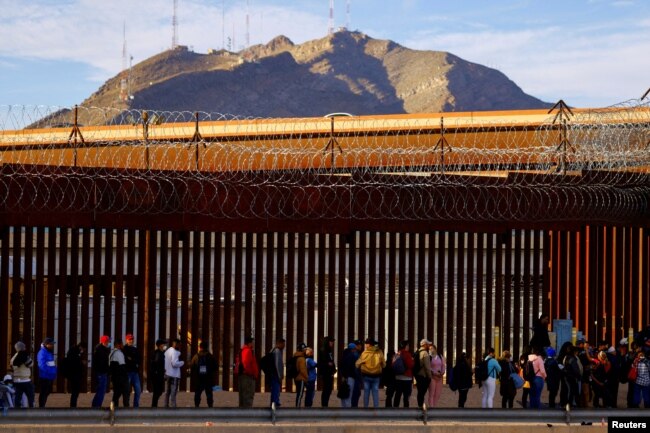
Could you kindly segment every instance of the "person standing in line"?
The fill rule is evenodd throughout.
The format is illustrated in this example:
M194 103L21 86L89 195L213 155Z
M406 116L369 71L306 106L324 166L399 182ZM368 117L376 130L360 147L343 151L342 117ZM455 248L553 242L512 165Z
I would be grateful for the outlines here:
M57 374L56 360L54 354L54 346L55 342L53 338L47 337L43 342L37 356L37 361L39 372L39 382L40 386L39 401L39 408L44 408L46 404L49 395L53 389L53 384Z
M440 398L443 386L443 377L446 371L446 363L445 359L438 350L436 346L432 344L430 347L431 367L432 375L428 391L428 407L431 408L436 407Z
M86 342L80 342L70 348L66 355L64 370L64 374L68 383L68 389L70 393L70 408L77 408L78 397L80 393L82 384L84 377L84 368L87 361L86 358Z
M420 342L420 347L415 356L415 367L414 374L417 390L417 402L418 408L422 409L425 401L425 396L428 390L432 376L431 369L431 359L429 355L429 347L431 346L432 342L427 339L422 339Z
M350 405L354 408L358 407L361 394L361 391L363 387L363 379L359 369L355 366L354 370L355 374L354 381L354 386L351 391L351 396ZM356 346L356 351L353 352L355 365L363 350L363 344L362 340L358 339L354 342Z
M102 407L105 395L108 391L109 360L111 339L108 335L103 335L100 339L100 343L95 347L91 365L96 382L96 392L92 402L92 408L100 408Z
M512 361L512 354L507 350L502 352L502 357L499 363L501 367L500 380L500 394L502 397L502 401L501 408L513 408L514 404L514 400L517 392L514 382L511 378L512 373L518 374L518 370Z
M556 399L559 391L562 378L562 371L556 358L556 352L554 348L548 347L546 350L547 357L544 361L544 365L547 376L546 379L547 387L549 395L549 408L556 408Z
M493 401L496 388L496 377L501 373L501 368L498 362L495 358L495 348L490 348L484 359L487 363L487 368L488 376L482 383L482 408L493 408Z
M307 370L308 372L308 378L306 386L305 399L305 407L312 407L315 393L315 385L317 378L317 362L313 359L314 355L314 351L311 347L307 347L305 350Z
M244 341L244 344L241 349L239 362L241 371L237 372L239 379L239 407L244 407L249 408L253 406L255 390L255 383L259 376L259 367L253 350L254 340L252 336L247 336Z
M308 379L308 372L306 360L306 349L307 347L305 343L300 343L297 348L296 352L294 352L293 357L295 358L296 370L297 373L295 378L296 392L295 407L300 407L301 405L302 399L306 391L306 386Z
M372 393L374 409L379 407L379 386L381 375L386 363L383 353L379 347L378 342L371 338L366 339L366 347L364 351L356 362L356 365L360 370L363 377L364 389L364 406L366 409L369 405L369 398Z
M283 351L287 341L283 338L277 338L275 346L272 351L273 366L270 377L271 393L271 406L274 402L277 408L281 406L280 398L282 381L284 378L284 374Z
M128 387L129 391L126 395L125 407L126 405L128 408L128 403L131 390L132 388L134 393L133 406L134 408L138 408L141 394L141 381L139 375L139 369L141 361L140 353L134 343L134 338L133 334L127 334L125 338L126 343L122 350L125 358L128 381Z
M157 407L159 399L162 395L165 389L165 358L164 354L166 349L166 341L162 339L158 339L155 344L156 348L153 354L151 362L150 361L149 377L152 381L153 386L152 403L152 407Z
M122 350L124 346L122 340L116 339L114 343L114 347L109 356L109 368L113 389L112 408L117 408L119 405L119 399L122 398L124 407L129 407L129 402L128 395L130 391L129 388L128 375L126 367L126 363L124 354Z
M533 409L537 409L541 408L541 395L547 375L544 366L544 361L538 348L533 348L533 352L528 356L528 360L535 372L535 377L531 384L530 393L530 407Z
M347 398L341 398L341 407L351 407L352 390L354 389L355 384L355 380L357 373L355 363L358 357L356 355L357 347L355 343L351 342L343 352L340 362L340 370L339 372L342 377L342 380L348 384L350 392Z
M33 361L25 345L22 341L18 341L15 345L16 354L11 359L11 365L13 369L13 377L14 387L16 392L15 397L15 406L20 409L22 406L23 395L27 395L27 401L30 408L34 408L34 395L35 397L34 385L32 381L32 371Z
M469 389L471 389L473 385L472 376L472 369L470 365L470 361L465 352L462 352L455 365L453 368L453 373L452 375L459 394L458 401L458 408L464 408L466 403Z
M410 344L408 340L404 340L398 344L398 352L391 361L394 369L396 364L403 363L403 373L396 372L395 381L395 388L396 388L392 407L396 408L400 406L400 400L403 400L403 407L408 408L410 405L409 401L413 386L413 374L414 360L410 350Z
M387 360L386 365L383 369L380 382L380 386L383 385L385 393L385 407L392 407L394 397L396 390L396 374L394 370L393 371L392 360L396 357L396 352L392 349L390 349L385 356Z
M643 398L644 408L650 408L650 362L647 358L646 354L643 350L639 350L635 362L634 360L637 370L637 377L635 381L634 394L634 407L639 408Z
M166 383L165 408L176 408L176 398L181 378L181 368L186 363L180 359L180 355L181 341L178 339L172 339L170 346L165 353L165 377Z
M199 345L199 352L191 359L191 370L195 385L194 403L196 408L200 407L201 395L205 391L208 407L213 408L213 388L218 368L217 360L209 350L209 346L207 341L201 341Z
M534 320L533 327L533 336L528 344L532 350L538 349L538 353L542 353L545 349L551 345L548 331L548 327L550 320L550 316L545 313L540 315L539 319Z
M330 398L334 385L334 376L336 373L336 366L334 360L334 346L335 338L327 336L323 339L323 343L318 355L318 373L321 378L323 386L321 396L321 403L322 407L328 407Z

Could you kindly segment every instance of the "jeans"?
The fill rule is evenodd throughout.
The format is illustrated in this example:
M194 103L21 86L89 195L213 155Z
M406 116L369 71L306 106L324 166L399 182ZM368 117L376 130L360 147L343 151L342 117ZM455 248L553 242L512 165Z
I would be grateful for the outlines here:
M131 388L133 388L134 393L133 406L135 408L139 407L139 403L141 392L141 384L138 372L128 372L129 389L129 393L127 395L127 401L125 402L125 406L128 406L128 400Z
M355 386L355 381L354 377L347 377L349 378L345 379L347 383L350 388L350 395L345 399L341 399L341 407L351 407L352 394Z
M640 407L641 399L643 398L645 408L650 408L650 386L641 386L635 383L634 388L634 404L636 408Z
M315 381L308 381L306 384L305 403L305 407L312 407L315 393Z
M108 374L99 374L96 376L97 386L96 392L91 404L93 408L101 408L103 404L104 397L107 392L108 384Z
M254 398L256 381L255 378L242 373L239 377L239 407L252 407L254 402Z
M30 408L34 408L34 401L35 393L33 384L30 380L29 382L19 382L13 383L16 391L15 398L15 407L20 408L22 407L22 398L23 394L27 396L28 404Z
M53 380L47 379L39 379L40 386L39 401L39 408L44 408L49 395L52 391L53 387Z
M530 393L530 407L538 410L541 406L541 395L544 385L544 380L541 376L536 376L534 380L531 384Z
M366 409L369 405L369 400L370 394L372 391L373 403L373 407L378 409L379 403L379 395L378 388L379 390L380 377L363 376L364 390L364 406Z
M482 408L493 408L493 402L494 396L496 389L496 379L493 377L489 377L484 381L482 383Z
M270 381L271 389L271 403L275 403L277 408L280 406L280 402L281 384L280 379L274 375L271 375Z
M195 407L199 407L201 400L201 395L204 391L206 395L207 403L208 407L213 407L214 400L213 399L213 394L212 381L208 380L198 380L196 384L195 389L194 399Z
M353 378L354 382L354 386L352 388L351 398L350 403L351 401L351 407L358 407L358 403L361 395L361 391L363 383L361 376L357 375L357 376Z
M166 408L173 407L171 408L176 408L176 398L179 386L180 378L171 377L169 376L165 376L166 382L165 407Z
M412 380L401 380L397 379L395 382L395 390L394 400L392 406L396 408L400 406L400 400L403 399L403 407L408 408L409 406L409 399L412 392L413 387Z

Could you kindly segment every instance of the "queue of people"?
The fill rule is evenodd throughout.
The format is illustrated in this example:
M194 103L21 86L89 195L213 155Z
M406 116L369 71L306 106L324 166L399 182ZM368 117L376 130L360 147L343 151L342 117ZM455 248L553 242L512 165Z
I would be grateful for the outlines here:
M628 385L626 407L650 407L650 344L639 345L635 340L628 349L628 339L622 339L618 347L609 347L605 340L594 347L581 337L575 344L566 342L557 353L550 345L546 329L548 318L543 315L538 322L529 346L518 359L507 349L498 356L493 348L487 349L474 366L464 351L457 359L453 368L449 368L442 351L427 338L420 340L416 350L411 350L411 341L400 341L396 351L389 350L387 356L374 338L350 341L343 349L337 367L335 359L335 339L327 336L322 339L316 360L314 349L305 343L299 343L284 365L285 339L278 338L273 348L260 359L254 352L254 338L246 337L233 366L238 388L240 407L252 407L258 378L263 371L270 394L270 406L281 407L282 380L293 381L296 387L295 407L313 407L317 382L322 387L321 406L327 408L338 376L337 396L342 407L358 407L363 394L362 406L379 408L379 389L385 387L385 407L410 407L412 392L418 408L436 408L445 387L445 377L449 390L459 393L457 407L465 407L468 393L475 383L481 388L481 408L492 408L496 392L501 395L501 408L512 408L520 391L522 408L542 409L542 390L548 388L548 408L587 407L618 408L617 396L621 385ZM0 389L0 403L3 408L25 408L35 406L35 387L32 381L32 368L38 368L39 391L38 407L44 407L59 372L67 379L71 407L76 407L87 360L84 341L72 346L58 367L54 353L54 338L45 338L34 361L23 341L14 345L15 352L10 361L13 374L5 376ZM198 408L205 393L208 408L214 406L213 387L217 381L219 366L206 341L199 342L199 350L186 365L182 342L178 339L164 340L158 339L151 355L147 378L153 389L151 406L156 407L164 393L164 407L177 407L177 395L184 370L189 373L195 389L194 404ZM133 393L132 407L139 408L142 389L140 376L142 357L132 334L127 334L124 341L103 335L93 351L92 376L96 391L90 406L101 408L111 383L113 391L110 407L130 407Z

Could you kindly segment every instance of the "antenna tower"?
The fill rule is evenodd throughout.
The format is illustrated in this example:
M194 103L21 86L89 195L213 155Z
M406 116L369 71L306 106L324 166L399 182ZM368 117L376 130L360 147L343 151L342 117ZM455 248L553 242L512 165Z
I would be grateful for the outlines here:
M127 67L127 50L126 29L126 25L124 20L123 27L123 40L122 61L122 71L125 71Z
M247 49L250 45L250 31L249 8L250 4L249 0L247 0L246 19L246 47Z
M350 5L351 1L349 0L347 0L346 9L346 30L350 31Z
M175 49L178 45L178 27L177 14L178 0L174 0L173 3L173 13L172 24L173 28L172 45L172 49Z
M222 0L222 49L224 49L226 48L225 41L225 0Z
M328 33L329 35L333 34L334 30L334 0L330 0L329 3L329 20Z

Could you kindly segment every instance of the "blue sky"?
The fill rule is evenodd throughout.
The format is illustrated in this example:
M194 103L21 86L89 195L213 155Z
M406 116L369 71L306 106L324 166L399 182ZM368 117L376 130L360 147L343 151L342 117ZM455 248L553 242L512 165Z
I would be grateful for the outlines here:
M409 48L448 51L467 60L500 69L527 93L553 103L561 98L571 105L581 107L601 107L640 97L650 86L650 0L414 0L392 1L350 0L349 26L351 30L358 30L378 39L390 39ZM172 38L172 0L0 0L0 105L22 104L71 106L82 101L122 68L123 26L125 22L128 53L135 64L170 47ZM178 40L198 52L205 52L210 48L221 48L228 38L234 39L234 48L243 49L246 41L246 0L178 0ZM297 43L325 36L328 28L329 0L249 0L250 44L264 43L282 33ZM336 27L347 25L346 0L335 0L334 23Z

